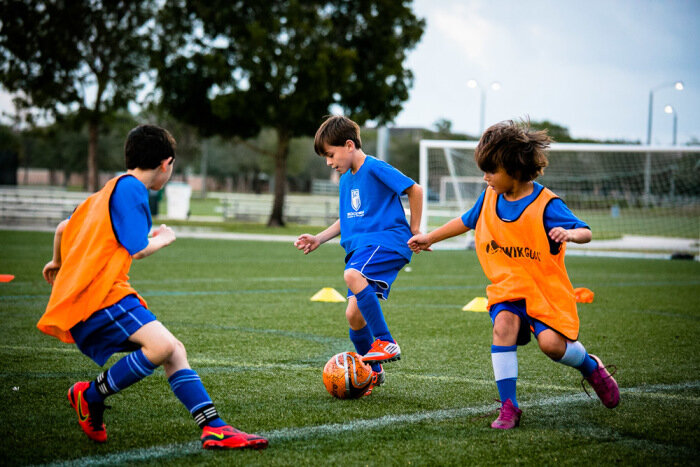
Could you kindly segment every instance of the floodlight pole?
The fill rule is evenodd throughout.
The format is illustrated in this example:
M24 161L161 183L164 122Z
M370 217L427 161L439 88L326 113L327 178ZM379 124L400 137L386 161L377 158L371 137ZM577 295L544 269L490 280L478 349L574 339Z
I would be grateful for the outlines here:
M677 112L674 108L673 119L673 138L672 145L675 146L677 145Z
M486 92L484 88L480 87L481 94L480 107L480 126L479 135L482 135L484 131L485 121L485 110Z
M485 116L486 94L487 89L479 84L477 81L472 79L467 82L467 86L471 88L478 88L480 92L480 125L479 136L481 136L485 129ZM500 82L494 81L489 86L492 90L497 91L501 88Z
M653 104L653 100L654 92L663 88L672 87L679 91L683 90L684 86L682 81L677 81L673 83L665 83L656 87L651 89L649 93L648 124L647 122L647 138L646 142L647 146L651 146L652 136ZM651 153L647 152L645 161L644 174L644 196L645 204L649 204L651 197Z

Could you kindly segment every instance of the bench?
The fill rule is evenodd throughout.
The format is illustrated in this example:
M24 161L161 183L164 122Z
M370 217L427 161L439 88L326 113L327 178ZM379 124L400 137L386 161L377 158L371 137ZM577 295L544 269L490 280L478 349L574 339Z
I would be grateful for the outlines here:
M331 196L285 195L284 216L285 221L292 223L311 225L329 225L338 219L338 198ZM218 193L210 195L210 197L219 198L221 203L216 210L222 214L224 220L238 220L265 223L269 218L273 203L273 195L267 194Z
M53 189L38 189L11 187L0 187L0 225L56 225L62 220L70 216L73 211L90 193L81 192L71 192Z

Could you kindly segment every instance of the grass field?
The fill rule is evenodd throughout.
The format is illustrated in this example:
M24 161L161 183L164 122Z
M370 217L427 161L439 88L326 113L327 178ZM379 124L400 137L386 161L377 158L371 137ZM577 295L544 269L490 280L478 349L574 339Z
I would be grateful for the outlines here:
M387 384L368 397L353 401L334 400L326 392L321 379L322 366L335 353L350 349L343 304L311 303L309 297L325 285L343 292L341 247L328 244L305 258L289 244L182 239L154 256L133 263L131 281L163 323L185 344L192 367L197 370L224 419L237 427L269 437L267 451L203 452L199 446L199 431L190 416L171 393L161 368L151 377L107 400L113 408L104 413L110 440L102 446L90 442L80 430L65 393L75 381L93 379L101 369L74 348L40 333L35 327L48 299L49 287L41 277L41 269L51 254L51 234L0 231L0 273L16 274L15 281L0 284L0 464L18 465L68 462L103 465L536 465L697 465L700 461L700 266L698 262L573 257L566 260L574 286L586 286L596 293L595 302L579 306L582 344L609 364L616 365L623 400L613 411L583 393L578 372L548 360L533 343L519 349L519 398L524 412L521 427L504 433L490 429L497 394L490 361L490 322L486 314L460 311L474 296L483 296L486 282L473 252L438 251L415 256L410 271L401 273L384 308L390 326L402 349L403 360L387 365Z

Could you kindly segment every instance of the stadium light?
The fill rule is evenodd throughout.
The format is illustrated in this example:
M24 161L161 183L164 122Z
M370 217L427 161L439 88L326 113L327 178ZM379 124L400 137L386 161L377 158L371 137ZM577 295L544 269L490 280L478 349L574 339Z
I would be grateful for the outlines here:
M675 146L677 145L677 110L675 109L670 105L666 105L664 108L664 112L667 114L673 114L673 140L672 145Z
M673 87L676 91L681 91L684 89L684 85L682 81L677 81L672 83L665 83L655 87L650 90L649 95L648 120L647 129L647 140L646 142L647 146L651 146L652 136L653 103L654 92L664 88ZM644 196L645 204L648 205L651 199L651 153L647 153L645 161L644 172Z
M648 121L647 130L647 145L651 145L652 133L653 109L653 100L654 92L666 88L673 87L675 90L680 91L684 90L684 85L682 81L677 81L672 83L665 83L651 89L649 95Z
M477 88L480 90L481 97L480 104L480 128L479 135L483 134L484 130L485 120L485 111L486 93L487 89L483 88L475 79L471 79L467 81L467 86L472 89ZM498 91L501 89L501 85L498 81L494 81L487 87L494 91Z

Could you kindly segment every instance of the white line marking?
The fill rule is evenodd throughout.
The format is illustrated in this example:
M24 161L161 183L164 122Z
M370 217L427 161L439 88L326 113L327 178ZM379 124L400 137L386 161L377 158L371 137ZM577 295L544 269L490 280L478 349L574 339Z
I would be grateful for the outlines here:
M417 423L425 420L438 421L471 416L495 410L495 404L438 410L416 413L385 416L373 419L363 419L346 422L303 427L284 428L268 432L257 432L268 439L274 447L274 442L280 442L332 435L348 431L374 429L395 424ZM68 461L59 461L47 465L54 466L83 465L118 465L162 459L172 459L201 452L200 442L194 441L189 443L173 444L143 448L100 456L90 456ZM700 388L700 380L677 384L662 384L620 389L622 394L644 394L649 396L659 391L674 391ZM588 401L586 394L571 394L530 401L521 401L520 406L526 408ZM628 439L614 432L620 442L632 444L640 449L654 449L662 445L644 440ZM666 450L683 450L683 448L663 445ZM608 439L610 433L605 432Z

